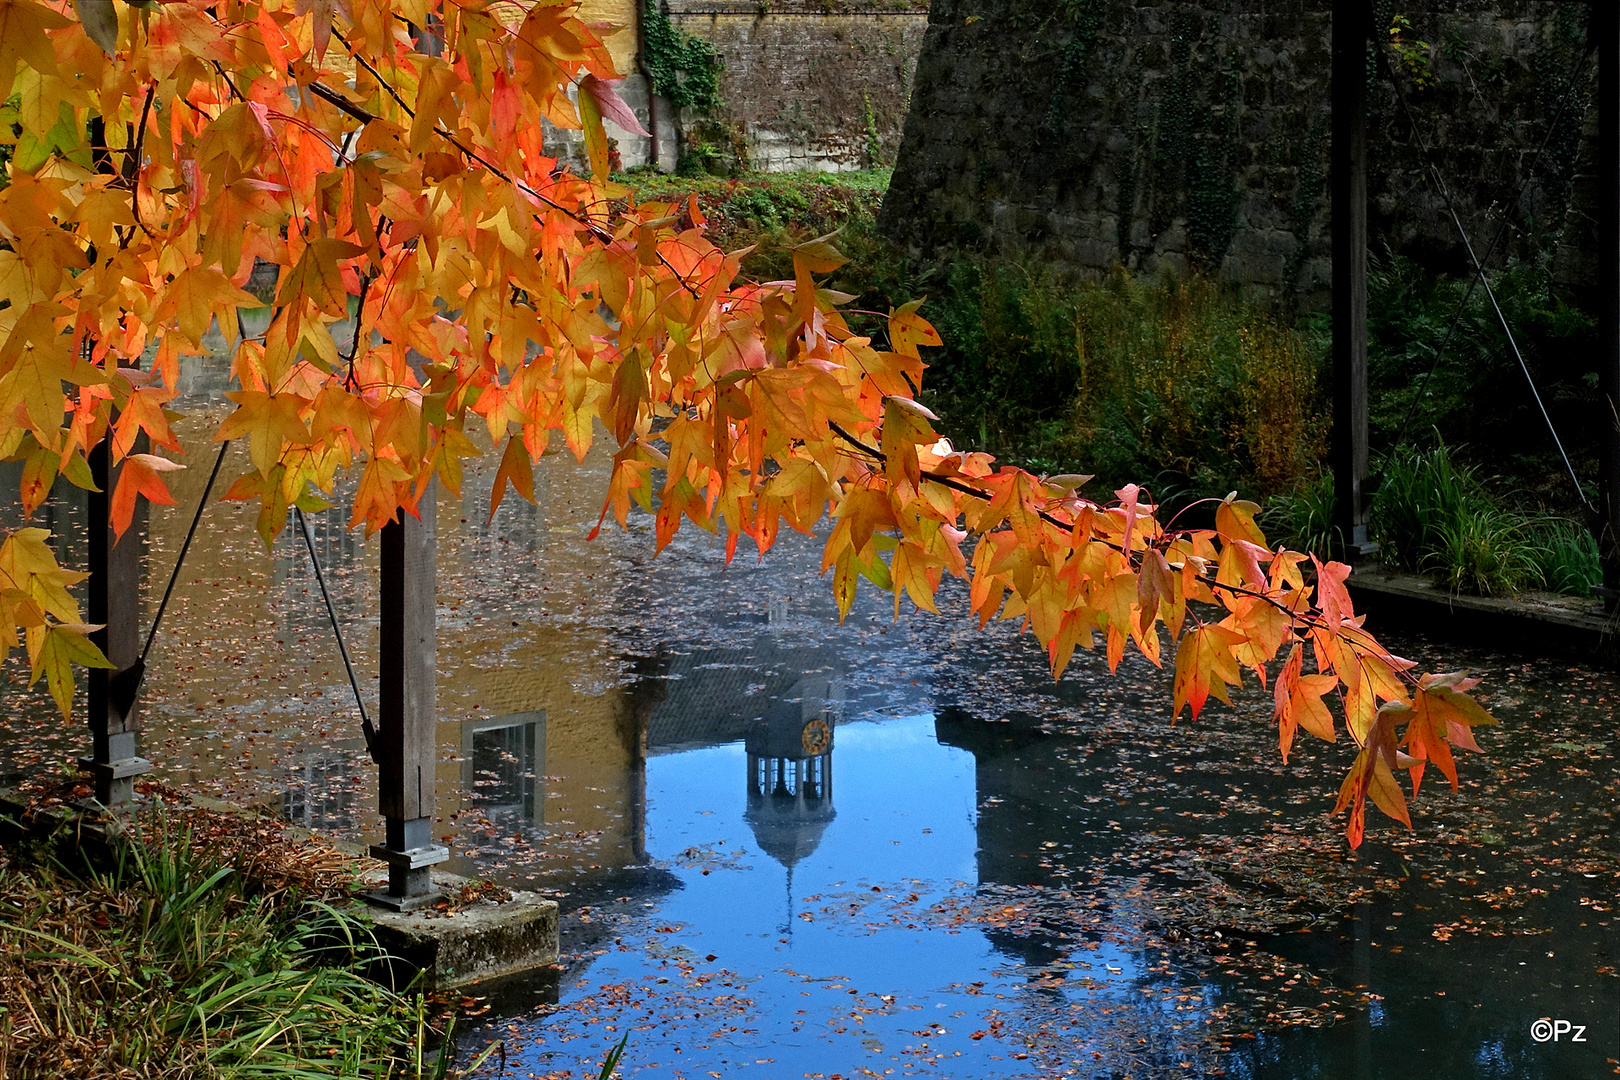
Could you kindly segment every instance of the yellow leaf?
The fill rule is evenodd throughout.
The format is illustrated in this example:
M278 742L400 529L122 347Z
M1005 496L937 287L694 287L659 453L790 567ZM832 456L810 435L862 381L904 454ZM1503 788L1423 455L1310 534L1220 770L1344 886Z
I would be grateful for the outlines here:
M528 503L535 504L531 457L519 436L513 436L509 438L493 483L489 519L492 520L504 496L508 482Z
M1190 706L1192 719L1196 719L1207 698L1212 694L1230 706L1227 685L1240 685L1240 672L1234 655L1235 649L1245 641L1243 635L1221 625L1206 625L1186 632L1178 643L1174 687L1173 719L1178 716L1183 706Z
M83 628L55 625L44 628L43 643L33 662L29 685L33 686L43 674L51 694L64 718L71 717L74 688L73 665L109 669L113 667L99 648L86 637Z

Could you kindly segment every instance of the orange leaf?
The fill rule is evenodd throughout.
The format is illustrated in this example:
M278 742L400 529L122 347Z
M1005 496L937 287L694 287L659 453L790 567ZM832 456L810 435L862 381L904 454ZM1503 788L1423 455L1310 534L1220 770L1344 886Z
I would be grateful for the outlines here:
M131 454L126 456L121 464L109 511L116 538L121 538L133 519L138 495L145 495L150 502L161 505L173 505L175 501L161 478L160 473L180 470L186 466L151 454Z
M1243 635L1221 625L1206 625L1184 633L1177 650L1172 720L1177 717L1184 705L1190 706L1192 719L1196 719L1207 698L1212 694L1230 706L1227 685L1240 685L1240 673L1234 654L1235 649L1246 640Z
M493 483L489 519L492 520L503 498L508 482L528 502L535 504L532 468L532 460L520 437L513 436L509 438Z

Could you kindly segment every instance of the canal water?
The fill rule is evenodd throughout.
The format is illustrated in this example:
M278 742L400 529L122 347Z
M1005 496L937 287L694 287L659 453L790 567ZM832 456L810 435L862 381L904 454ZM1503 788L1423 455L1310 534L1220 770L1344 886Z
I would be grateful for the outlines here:
M1388 645L1432 668L1472 667L1501 726L1484 733L1455 794L1432 774L1415 803L1413 832L1377 817L1362 850L1350 853L1330 809L1349 750L1311 741L1280 763L1265 694L1249 679L1235 709L1213 704L1198 722L1169 723L1170 674L1133 657L1110 677L1100 657L1080 657L1055 685L1033 640L1008 622L981 630L949 587L938 618L866 594L839 628L814 538L787 535L762 562L694 529L655 559L646 522L587 541L607 472L599 451L578 467L566 453L540 463L534 507L512 496L488 519L489 470L472 472L462 499L440 498L438 835L453 849L452 870L554 895L564 909L562 970L503 990L496 1007L460 1034L468 1054L499 1039L507 1075L593 1077L621 1039L623 1077L952 1077L1553 1078L1613 1076L1620 1058L1620 980L1616 980L1615 677L1607 672L1427 643L1410 627L1375 627ZM377 840L376 794L352 699L305 552L290 529L267 549L254 533L254 507L212 505L154 645L144 703L158 782L258 805L332 836ZM376 545L348 528L341 500L310 520L363 686L375 680ZM83 751L81 734L58 719L12 658L0 783L41 775ZM155 511L147 550L149 593L160 594L213 456L202 448L174 486L179 505ZM47 510L67 537L83 526L71 492ZM218 399L218 374L188 372L192 405ZM247 469L245 451L230 448L225 480ZM183 422L194 439L210 425L200 413Z

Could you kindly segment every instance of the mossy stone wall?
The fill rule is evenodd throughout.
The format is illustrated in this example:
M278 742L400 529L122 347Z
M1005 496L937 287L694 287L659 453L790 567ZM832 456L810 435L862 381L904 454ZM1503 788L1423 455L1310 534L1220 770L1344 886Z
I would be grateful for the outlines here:
M1325 309L1330 285L1328 198L1331 20L1328 0L934 0L883 225L894 238L933 253L966 248L1018 252L1081 270L1200 263L1235 281ZM1590 222L1571 198L1596 64L1584 62L1586 5L1548 0L1431 0L1420 7L1386 3L1373 4L1382 40L1397 10L1411 25L1402 38L1419 71L1382 42L1377 46L1399 69L1418 126L1440 161L1463 223L1479 239L1505 217L1513 224L1507 251L1520 256L1552 253L1561 243L1590 249ZM1427 175L1414 130L1370 48L1371 113L1370 212L1373 241L1443 270L1462 271L1466 259L1442 200ZM1522 197L1515 194L1564 99L1568 102Z

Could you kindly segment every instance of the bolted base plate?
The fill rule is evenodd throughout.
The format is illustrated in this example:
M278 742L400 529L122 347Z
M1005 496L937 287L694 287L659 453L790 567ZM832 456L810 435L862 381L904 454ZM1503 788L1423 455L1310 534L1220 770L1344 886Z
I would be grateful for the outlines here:
M138 756L100 763L89 756L82 756L78 763L80 767L99 779L114 780L123 780L142 775L152 770L154 766L150 760Z
M406 913L432 906L446 899L446 895L441 889L432 888L416 895L404 896L396 896L385 890L373 890L360 893L359 897L369 905L395 912Z

